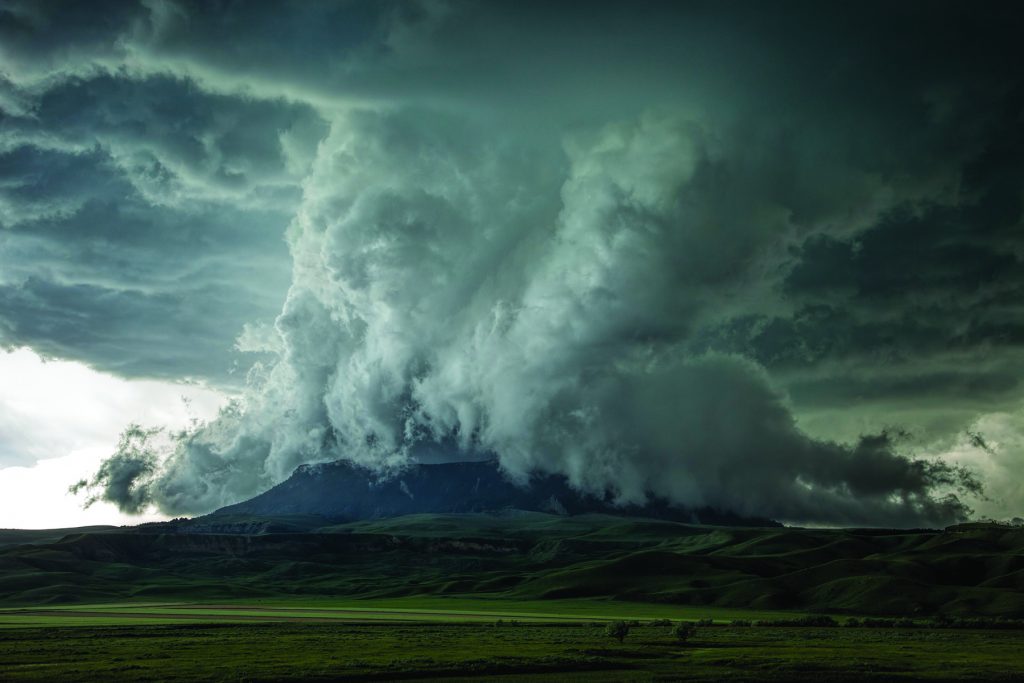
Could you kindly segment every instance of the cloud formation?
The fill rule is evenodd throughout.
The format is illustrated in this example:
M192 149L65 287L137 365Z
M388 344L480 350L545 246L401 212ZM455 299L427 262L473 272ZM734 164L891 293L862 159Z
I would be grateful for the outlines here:
M637 503L649 494L791 521L844 524L944 524L964 517L986 474L1020 459L1002 450L967 459L949 450L989 414L1019 416L1021 256L1022 84L1015 33L1021 21L1009 7L978 15L958 5L831 7L645 3L635 10L596 4L586 17L533 3L299 3L293 8L165 2L126 6L72 30L60 4L10 4L0 19L5 45L3 149L8 158L0 252L13 266L0 277L2 339L130 375L196 376L222 382L237 349L262 352L239 399L217 419L158 446L125 446L91 481L95 494L136 510L153 503L168 513L199 512L249 496L287 476L297 464L346 457L388 471L429 448L497 456L509 476L525 481L533 471L564 473L576 487ZM276 241L285 225L291 272L286 285Z

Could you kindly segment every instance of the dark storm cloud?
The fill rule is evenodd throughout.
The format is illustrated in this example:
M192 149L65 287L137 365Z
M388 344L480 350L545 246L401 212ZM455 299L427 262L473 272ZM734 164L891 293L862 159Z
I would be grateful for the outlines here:
M145 486L140 486L140 479L152 476L158 464L158 455L151 450L150 441L161 433L159 429L144 429L136 425L131 425L123 432L117 447L117 453L105 461L93 478L93 482L103 482L102 493L88 498L85 504L86 508L101 500L116 503L122 510L131 514L137 514L145 511L149 504L150 494ZM70 487L70 492L76 494L88 487L90 482L83 480Z
M309 107L204 94L187 80L156 76L137 81L122 76L104 75L87 79L73 78L47 90L35 101L31 115L5 120L5 131L11 140L47 145L51 136L75 150L99 145L153 203L172 204L183 197L239 197L252 202L271 199L279 205L297 199L296 181L317 142L325 133L325 125ZM289 159L289 143L299 148L305 158Z
M248 327L239 345L277 355L254 370L240 404L169 446L170 456L149 468L119 456L92 484L135 509L149 500L172 512L204 510L256 492L304 461L348 457L385 469L399 467L425 442L457 443L466 453L495 452L509 475L523 479L536 469L565 473L576 486L638 502L650 491L687 504L709 504L801 522L939 524L967 514L955 497L978 494L969 473L940 459L907 457L928 444L896 444L878 435L896 419L911 432L950 439L990 410L1015 411L1020 392L1021 164L1019 11L1007 3L979 11L960 4L591 3L586 10L548 3L193 3L156 0L89 13L72 3L10 3L0 18L3 57L3 149L12 161L4 179L5 243L14 275L0 276L4 338L129 374L212 375L244 322L266 320L277 292L276 325ZM290 289L275 285L273 235L285 225L293 264Z
M22 147L0 156L18 176L1 191L12 223L0 228L0 256L5 264L0 279L0 341L9 346L29 345L45 355L82 360L98 368L128 376L205 377L224 382L232 365L232 343L246 322L272 318L287 284L287 252L280 233L288 217L274 213L200 203L176 207L155 206L143 199L106 155L99 152L72 154Z
M0 135L0 256L5 264L0 279L0 341L8 346L29 345L43 354L82 360L100 369L131 376L196 377L225 383L236 361L232 348L245 323L273 320L288 285L288 256L282 234L300 197L300 183L326 125L308 106L208 95L184 79L159 76L139 80L108 74L69 78L25 97L31 108L4 117Z
M978 120L959 119L965 130L974 130L976 149L963 160L956 190L927 201L900 203L862 231L836 235L824 231L808 236L792 249L792 258L783 265L782 298L794 310L786 315L739 317L707 333L697 347L725 349L750 355L781 375L790 370L801 375L786 384L797 404L862 409L874 403L890 403L999 406L1020 396L1018 377L1022 368L1021 343L1024 339L1024 241L1021 236L1021 182L1024 172L1024 142L1020 124L1024 119L1023 89L1018 85L973 114ZM807 370L818 368L815 376L807 377Z
M41 76L49 75L78 61L85 67L91 66L91 60L100 55L111 54L115 51L117 39L131 22L145 17L148 13L143 4L113 1L107 2L80 3L74 1L38 3L29 1L5 0L0 6L0 34L6 65L4 72L29 70Z

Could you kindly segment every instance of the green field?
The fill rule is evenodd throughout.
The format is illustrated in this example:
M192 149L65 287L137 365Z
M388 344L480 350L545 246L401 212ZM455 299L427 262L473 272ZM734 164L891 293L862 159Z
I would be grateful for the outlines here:
M700 629L687 644L678 644L665 626L635 626L622 644L604 635L601 623L388 622L307 622L138 624L130 626L31 627L0 629L0 680L153 680L186 681L476 679L486 675L498 680L603 681L654 680L972 680L985 681L1020 680L1024 675L1020 633L918 629L786 628L712 626Z
M217 604L178 602L156 603L144 602L43 606L0 609L0 628L19 628L31 626L128 625L160 623L235 623L300 621L337 622L493 623L497 620L550 624L667 619L694 621L707 618L719 624L745 619L782 619L800 616L790 612L759 612L728 608L673 606L598 600L526 601L420 597L378 600L287 601L271 599L256 602L226 601Z

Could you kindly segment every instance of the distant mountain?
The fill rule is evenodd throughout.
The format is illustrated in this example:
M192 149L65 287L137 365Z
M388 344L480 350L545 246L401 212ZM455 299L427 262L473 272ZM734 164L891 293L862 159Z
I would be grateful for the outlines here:
M413 465L394 476L382 479L377 473L346 461L300 466L288 480L249 500L219 509L206 517L247 516L315 515L337 521L370 520L422 513L499 512L517 510L564 515L599 513L652 518L699 524L770 527L780 525L772 520L745 517L709 508L688 509L671 505L664 501L654 501L646 505L616 506L609 500L583 494L571 488L564 476L556 475L534 476L527 487L517 486L504 477L494 460Z

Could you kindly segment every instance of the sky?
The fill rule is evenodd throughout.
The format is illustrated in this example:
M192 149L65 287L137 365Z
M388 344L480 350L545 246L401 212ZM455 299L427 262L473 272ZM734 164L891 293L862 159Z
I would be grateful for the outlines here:
M349 459L389 474L438 449L453 459L494 456L510 479L527 484L532 473L560 473L581 490L633 504L654 497L801 524L936 527L969 518L1018 516L1024 505L1024 236L1021 213L1024 184L1024 14L1013 3L887 2L670 2L591 3L418 1L308 2L69 2L0 0L0 527L75 526L201 514L260 493L305 463Z

